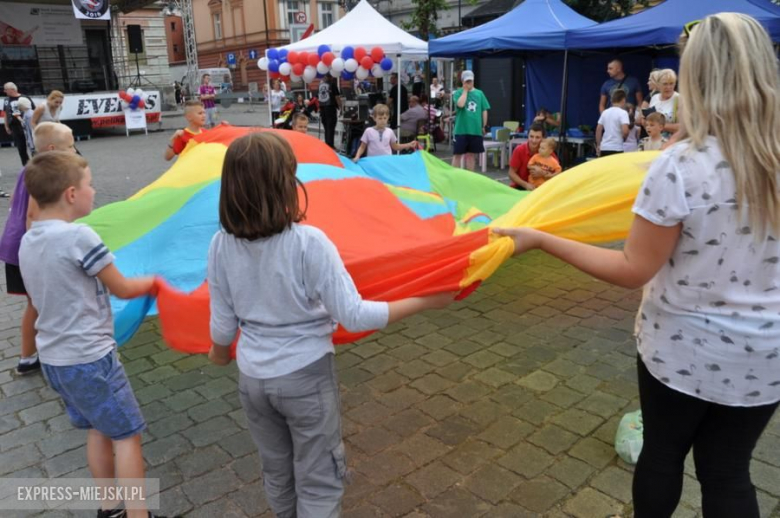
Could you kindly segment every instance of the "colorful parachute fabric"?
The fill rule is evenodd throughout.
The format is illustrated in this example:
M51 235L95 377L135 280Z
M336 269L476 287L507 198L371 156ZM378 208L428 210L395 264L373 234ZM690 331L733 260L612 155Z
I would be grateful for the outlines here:
M488 278L514 251L511 240L490 235L489 227L525 225L586 242L605 242L625 237L632 218L630 209L652 153L635 153L601 159L569 170L531 193L517 191L483 176L452 167L427 153L362 159L357 165L340 157L316 138L289 131L277 130L292 145L299 162L297 174L306 187L309 203L305 223L321 228L336 245L362 296L372 300L392 300L444 291L465 290ZM210 346L208 323L208 290L205 283L207 251L213 234L218 230L218 203L222 162L229 143L255 129L222 126L193 138L175 164L160 178L130 198L98 209L82 221L93 227L116 256L117 267L127 276L156 274L164 278L155 306L149 297L130 301L112 300L118 343L127 342L146 316L159 311L165 341L174 349L194 353L207 352ZM367 333L356 335L339 328L334 338L337 344L356 340Z

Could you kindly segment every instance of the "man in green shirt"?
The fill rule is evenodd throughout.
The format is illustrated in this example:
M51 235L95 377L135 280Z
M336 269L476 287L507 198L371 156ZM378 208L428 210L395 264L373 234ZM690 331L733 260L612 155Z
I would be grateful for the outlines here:
M466 168L475 171L475 154L484 153L483 136L484 129L487 124L487 118L490 105L482 91L474 87L474 75L472 71L466 69L461 76L462 88L454 93L456 117L454 131L454 146L453 167L461 167L461 159L465 153Z

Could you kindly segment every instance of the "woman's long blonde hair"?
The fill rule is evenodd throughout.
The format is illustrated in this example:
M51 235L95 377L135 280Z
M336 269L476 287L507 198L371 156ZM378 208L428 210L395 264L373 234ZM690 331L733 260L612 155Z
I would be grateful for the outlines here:
M738 205L743 208L747 206L747 217L756 237L764 237L773 231L776 238L780 232L780 104L777 60L769 36L757 21L747 15L732 13L721 13L708 17L693 28L682 53L680 67L680 93L685 102L682 118L685 130L696 148L702 147L708 134L715 137L735 177Z

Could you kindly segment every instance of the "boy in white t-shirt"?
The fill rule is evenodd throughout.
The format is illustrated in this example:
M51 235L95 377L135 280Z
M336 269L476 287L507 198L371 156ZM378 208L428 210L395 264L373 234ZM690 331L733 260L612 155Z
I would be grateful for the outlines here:
M376 126L367 128L361 138L361 143L353 160L356 163L364 153L369 157L373 156L390 155L394 151L405 149L417 149L417 140L406 144L399 144L393 131L387 127L390 115L388 106L383 104L376 104L372 113Z
M630 122L628 113L625 109L626 101L626 95L625 91L618 89L612 94L611 103L611 107L607 109L601 114L596 131L596 141L597 155L601 157L624 152L623 144L629 133L629 128Z

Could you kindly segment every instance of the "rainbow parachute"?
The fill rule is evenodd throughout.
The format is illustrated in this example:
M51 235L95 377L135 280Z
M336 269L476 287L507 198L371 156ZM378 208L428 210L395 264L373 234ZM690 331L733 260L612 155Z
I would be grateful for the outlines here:
M532 193L519 192L483 176L452 167L423 151L410 155L366 158L357 165L340 157L319 140L301 133L278 131L292 145L299 162L297 174L306 187L309 199L306 223L322 229L336 245L363 298L374 300L392 300L444 291L468 291L487 278L513 253L512 240L491 235L491 226L528 226L580 241L605 242L625 238L632 219L630 210L647 166L657 153L632 153L600 159L572 169L551 180ZM156 303L149 297L128 301L112 300L116 337L120 344L129 339L147 315L159 312L164 339L172 348L191 353L207 352L210 346L206 258L211 238L218 229L218 203L222 162L229 143L255 129L222 126L195 136L173 166L157 180L127 200L102 207L83 220L93 228L115 255L117 268L126 276L155 274L164 278ZM340 327L333 338L336 343L350 342L366 334L350 334Z

